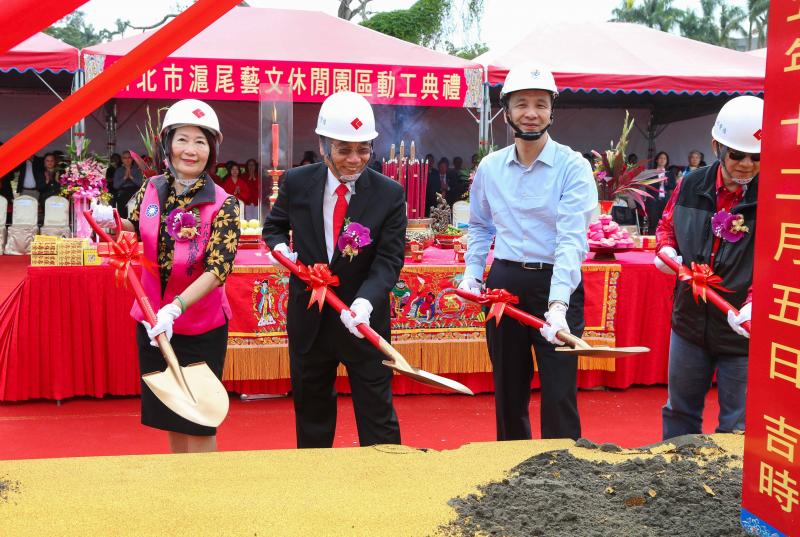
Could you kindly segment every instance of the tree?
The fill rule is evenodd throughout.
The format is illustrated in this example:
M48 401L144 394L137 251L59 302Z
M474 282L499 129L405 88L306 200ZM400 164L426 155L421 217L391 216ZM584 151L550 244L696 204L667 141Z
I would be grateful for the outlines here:
M488 46L484 43L481 42L459 48L448 41L445 45L445 49L448 54L470 60L488 51Z
M84 48L101 42L110 40L117 36L120 36L129 29L144 31L159 27L170 19L176 17L185 7L179 2L173 6L173 13L167 14L159 21L151 25L141 26L135 26L127 20L116 19L115 23L116 29L112 30L108 29L95 30L93 26L85 21L85 13L79 10L72 13L48 28L43 32L77 48ZM246 1L239 4L247 6Z
M467 54L474 52L480 48L480 42L469 39L479 38L478 21L483 12L484 0L418 0L408 9L376 13L362 22L363 26L400 39L431 48L442 47L446 50L457 50ZM456 35L469 37L461 48L455 47L448 39Z
M697 15L694 10L688 9L683 12L678 22L682 36L708 43L718 45L720 41L719 30L715 20L715 10L721 0L701 0L701 15Z
M755 48L761 48L766 45L766 36L767 22L769 7L769 0L748 0L747 4L748 32L748 50ZM753 47L753 38L755 34L756 38L755 47Z
M361 15L363 19L367 17L366 6L373 0L357 0L358 4L354 9L350 7L353 1L354 0L339 0L338 17L347 20L353 20L354 17Z
M719 33L719 45L732 48L731 38L731 34L737 32L742 34L746 34L743 24L747 17L746 13L738 6L730 6L722 2L720 6Z
M667 32L671 30L678 20L681 14L681 10L672 7L672 0L643 0L641 5L635 5L634 0L623 0L620 6L612 11L613 18L611 20L615 22L628 22L641 24Z
M85 21L85 13L79 10L72 13L57 23L44 30L45 33L77 48L84 48L101 42L105 36L105 30L96 31L93 26Z

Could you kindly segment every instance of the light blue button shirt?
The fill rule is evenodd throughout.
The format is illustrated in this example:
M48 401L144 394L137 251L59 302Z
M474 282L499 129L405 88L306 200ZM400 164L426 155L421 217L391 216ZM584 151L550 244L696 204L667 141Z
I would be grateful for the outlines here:
M554 265L549 294L549 301L559 300L569 304L570 296L581 281L581 266L588 252L587 229L591 215L598 203L597 189L589 163L582 155L548 138L538 158L528 167L523 166L517 158L514 144L485 156L476 172L470 192L469 236L465 276L482 279L492 240L495 238L494 258L522 262L540 262Z

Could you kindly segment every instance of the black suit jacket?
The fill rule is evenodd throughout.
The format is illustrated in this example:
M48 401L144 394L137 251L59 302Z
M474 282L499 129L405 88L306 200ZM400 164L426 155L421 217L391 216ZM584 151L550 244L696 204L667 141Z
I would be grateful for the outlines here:
M44 159L41 157L35 156L30 159L32 163L32 171L36 185L35 190L41 191L46 187L44 172ZM22 194L23 186L26 170L26 161L23 161L15 170L18 174L17 193Z
M446 199L449 205L451 206L462 198L467 191L467 179L458 171L454 169L450 169L447 173L448 190L446 194Z
M357 297L368 299L373 307L370 324L383 338L390 340L389 293L398 280L404 261L406 219L404 191L398 183L367 167L356 182L355 191L349 202L346 218L369 228L372 243L351 260L336 249L330 263L331 271L340 278L340 284L333 289L347 306ZM324 162L288 170L283 179L276 202L264 224L263 237L270 249L280 243L289 243L289 231L292 231L294 249L298 254L298 260L307 265L321 263L328 264L322 208L328 169ZM293 275L290 279L290 291L287 315L287 329L290 346L302 353L308 351L319 333L321 316L317 307L307 308L310 296L305 284Z
M441 192L441 184L440 175L438 169L429 170L427 185L426 186L426 200L425 215L429 217L431 207L437 207L437 200L436 195Z

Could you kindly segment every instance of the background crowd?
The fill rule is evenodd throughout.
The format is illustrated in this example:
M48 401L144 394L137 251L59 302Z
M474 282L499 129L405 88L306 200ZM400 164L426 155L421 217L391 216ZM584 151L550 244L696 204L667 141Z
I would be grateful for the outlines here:
M637 225L643 235L653 235L669 198L682 177L690 171L706 165L704 153L693 149L680 164L674 163L666 152L658 151L651 166L659 171L665 179L646 201L645 209L638 208L632 199L621 197L616 200L611 214L620 225ZM46 198L60 193L59 177L61 168L68 162L62 151L53 151L40 156L35 155L0 179L0 195L7 198L10 209L13 199L12 180L17 179L16 193L35 196L43 208ZM461 156L437 158L429 153L425 158L429 165L429 172L426 193L426 217L437 203L437 194L441 194L450 206L467 197L472 176L479 162L478 154L472 154L468 167ZM241 164L232 160L218 163L209 174L216 184L247 205L258 205L258 161L253 157ZM143 183L144 175L129 151L111 154L106 177L113 204L125 218L128 213L128 204ZM301 156L295 167L319 162L319 156L315 151L307 150ZM377 171L381 171L381 160L376 158L370 166ZM628 164L636 164L638 156L632 153L627 156ZM592 153L585 153L584 157L594 165ZM271 190L271 178L268 177L266 198ZM151 164L149 157L143 156L145 163Z

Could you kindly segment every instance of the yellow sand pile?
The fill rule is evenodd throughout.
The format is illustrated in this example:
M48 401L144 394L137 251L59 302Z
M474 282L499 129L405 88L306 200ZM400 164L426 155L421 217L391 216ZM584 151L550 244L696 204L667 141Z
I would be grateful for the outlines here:
M447 500L476 491L479 484L502 479L516 464L545 451L571 448L572 440L534 441L471 444L454 451L436 452L393 446L324 450L291 450L181 455L126 456L16 461L0 461L0 481L19 483L18 492L8 491L5 500L0 499L0 536L46 536L248 536L422 536L435 533L438 527L456 517ZM723 449L741 455L743 437L714 436ZM575 456L598 455L598 450L571 449ZM635 454L601 454L612 458L639 456Z

